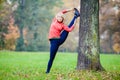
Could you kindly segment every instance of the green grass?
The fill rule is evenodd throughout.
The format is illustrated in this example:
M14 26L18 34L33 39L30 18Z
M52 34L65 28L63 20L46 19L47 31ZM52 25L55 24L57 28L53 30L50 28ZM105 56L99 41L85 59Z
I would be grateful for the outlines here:
M100 57L101 63L106 70L109 71L114 71L118 72L119 71L120 73L120 55L116 54L101 54Z
M54 63L52 67L51 72L50 74L45 74L45 72L47 64L49 57L49 52L14 52L4 51L0 51L0 80L120 80L120 55L106 54L108 55L102 54L101 53L100 58L102 66L107 70L103 72L97 72L93 71L83 70L79 71L75 70L77 62L77 54L65 53L66 54L61 53L57 53L56 57L54 61Z

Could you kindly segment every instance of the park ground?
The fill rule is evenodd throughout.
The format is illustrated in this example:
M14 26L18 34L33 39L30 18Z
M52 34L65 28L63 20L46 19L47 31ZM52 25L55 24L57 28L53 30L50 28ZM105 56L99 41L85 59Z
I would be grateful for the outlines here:
M85 70L81 70L79 71L74 68L76 68L77 60L77 53L61 53L59 52L56 56L53 66L50 73L49 74L45 74L45 72L47 64L49 57L49 52L20 52L4 51L0 51L0 80L120 80L120 55L116 54L100 54L100 60L102 65L105 69L107 71L97 71Z

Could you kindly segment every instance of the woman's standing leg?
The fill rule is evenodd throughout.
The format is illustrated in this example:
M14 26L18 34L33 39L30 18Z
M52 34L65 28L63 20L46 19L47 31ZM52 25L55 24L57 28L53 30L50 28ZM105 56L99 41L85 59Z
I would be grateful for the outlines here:
M50 59L49 59L47 68L46 73L49 73L52 66L52 64L55 58L57 51L59 47L59 39L51 39L50 42Z

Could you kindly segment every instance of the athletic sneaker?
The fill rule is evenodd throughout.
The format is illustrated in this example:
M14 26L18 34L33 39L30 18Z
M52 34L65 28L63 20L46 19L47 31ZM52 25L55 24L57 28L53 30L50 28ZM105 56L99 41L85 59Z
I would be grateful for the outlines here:
M75 8L74 7L75 13L73 14L77 16L75 17L79 17L80 15L79 11Z

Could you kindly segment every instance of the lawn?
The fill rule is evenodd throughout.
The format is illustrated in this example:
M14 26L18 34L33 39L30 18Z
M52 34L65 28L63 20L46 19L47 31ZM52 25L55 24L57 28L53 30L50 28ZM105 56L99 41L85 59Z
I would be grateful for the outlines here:
M105 71L100 72L84 70L78 71L74 68L76 68L77 58L77 54L75 53L61 53L59 52L56 56L54 63L52 67L51 72L50 74L45 74L46 67L49 57L49 52L14 52L4 51L0 51L0 80L120 80L120 55L110 54L101 54L100 57L101 62L102 66L107 70Z

